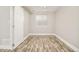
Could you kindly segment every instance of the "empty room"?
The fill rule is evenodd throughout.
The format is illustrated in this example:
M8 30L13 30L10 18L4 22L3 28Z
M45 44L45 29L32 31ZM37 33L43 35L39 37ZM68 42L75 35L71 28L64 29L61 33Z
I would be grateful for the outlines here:
M79 50L79 26L77 25L79 25L78 21L79 23L79 7L77 6L0 6L0 52L78 52Z

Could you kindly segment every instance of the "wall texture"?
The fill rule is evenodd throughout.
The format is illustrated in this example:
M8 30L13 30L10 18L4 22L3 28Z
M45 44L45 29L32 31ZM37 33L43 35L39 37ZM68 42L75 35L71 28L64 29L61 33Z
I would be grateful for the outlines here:
M79 20L79 7L63 7L57 12L56 13L56 34L58 35L71 44L78 48L79 48L79 22L78 24Z
M35 17L40 14L32 14L31 17L31 24L30 22L31 26L30 31L32 33L41 34L39 33L43 34L50 33L54 33L55 29L54 25L55 27L55 15L53 14L43 14L47 16L47 25L45 25L41 26L43 25L39 26L41 25L38 26L37 22ZM43 19L42 18L42 20L43 20Z
M9 44L10 46L10 7L6 6L2 6L4 7L0 6L0 47L4 48L5 45L5 49Z
M24 37L25 37L29 34L30 26L29 28L30 24L30 13L26 10L28 9L24 9Z
M7 39L5 38L9 39L10 37L10 8L8 7L0 7L0 39Z

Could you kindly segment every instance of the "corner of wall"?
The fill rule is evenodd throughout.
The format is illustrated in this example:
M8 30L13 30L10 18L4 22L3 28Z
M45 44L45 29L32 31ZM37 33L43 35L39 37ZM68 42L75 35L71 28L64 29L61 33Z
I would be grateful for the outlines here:
M54 35L67 45L76 52L79 52L79 48L76 47L68 42L58 35L56 34L54 34Z

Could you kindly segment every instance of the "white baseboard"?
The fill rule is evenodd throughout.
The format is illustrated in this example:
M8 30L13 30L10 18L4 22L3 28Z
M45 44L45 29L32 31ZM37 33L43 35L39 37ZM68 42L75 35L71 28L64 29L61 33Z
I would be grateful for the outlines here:
M65 40L58 35L57 34L53 34L62 41L67 45L74 50L74 51L79 52L79 49Z
M25 38L20 41L18 41L20 42L16 44L13 49L14 49L19 45L27 38L31 35L29 33L28 35L24 37Z
M30 35L55 35L52 33L30 33Z

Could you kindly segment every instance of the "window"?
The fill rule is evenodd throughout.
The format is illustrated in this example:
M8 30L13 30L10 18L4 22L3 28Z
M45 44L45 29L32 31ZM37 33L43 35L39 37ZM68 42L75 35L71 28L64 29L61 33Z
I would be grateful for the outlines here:
M40 25L44 25L44 26L48 24L47 17L47 15L36 15L36 21L37 25L42 26Z

